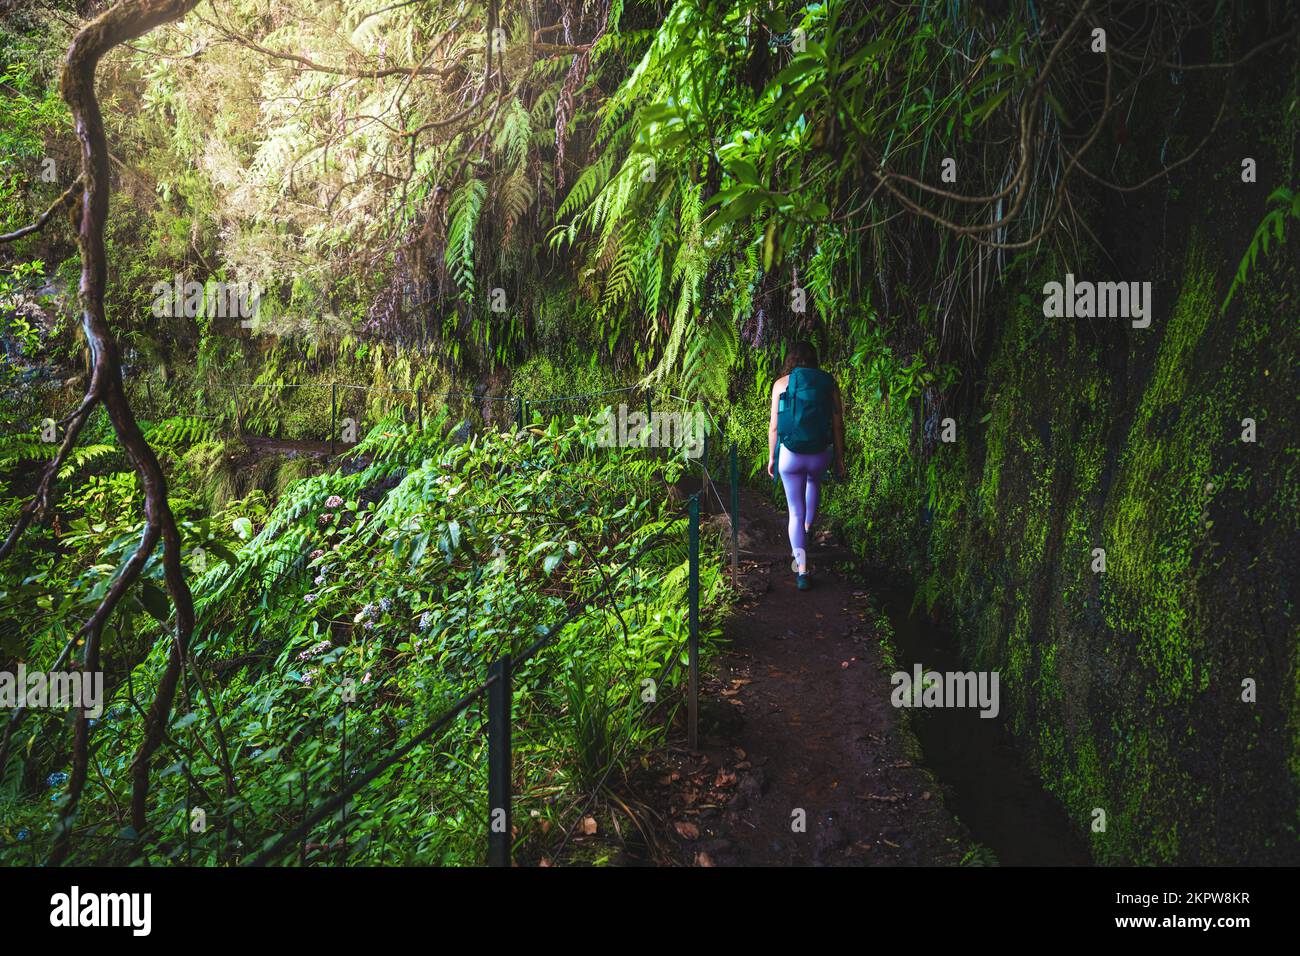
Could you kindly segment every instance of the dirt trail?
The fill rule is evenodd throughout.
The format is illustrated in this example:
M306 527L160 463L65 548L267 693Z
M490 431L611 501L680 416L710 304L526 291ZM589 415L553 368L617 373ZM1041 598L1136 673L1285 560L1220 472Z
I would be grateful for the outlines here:
M248 448L251 457L258 458L273 454L300 455L308 455L326 458L351 446L340 444L332 452L329 441L282 439L247 435L240 438Z
M968 834L945 808L937 780L917 763L920 748L889 699L892 687L872 621L871 594L855 588L834 569L852 556L832 542L809 550L816 586L809 592L796 591L785 533L785 518L757 495L746 493L742 505L742 578L748 595L726 628L727 642L702 683L700 754L669 750L667 773L659 782L667 791L669 825L682 861L705 865L786 865L953 864L969 844ZM807 822L803 833L794 828L801 809Z

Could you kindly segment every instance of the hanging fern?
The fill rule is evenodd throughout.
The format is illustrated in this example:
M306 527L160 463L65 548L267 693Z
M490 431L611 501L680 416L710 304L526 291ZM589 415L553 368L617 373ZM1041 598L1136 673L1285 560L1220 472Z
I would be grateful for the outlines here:
M716 313L708 323L696 326L682 363L682 386L687 397L712 397L725 395L732 365L736 362L739 351L739 339L735 323Z
M1259 256L1268 253L1271 240L1276 239L1278 246L1285 242L1285 226L1288 218L1300 220L1300 191L1294 191L1285 187L1279 187L1270 194L1267 201L1272 205L1257 228L1245 254L1242 258L1235 276L1221 307L1221 312L1226 310L1237 290L1244 285L1250 274L1256 267Z
M448 270L459 287L462 297L469 301L474 296L474 267L475 233L486 192L486 185L482 180L470 179L453 194L450 206L450 224L448 229L445 262Z

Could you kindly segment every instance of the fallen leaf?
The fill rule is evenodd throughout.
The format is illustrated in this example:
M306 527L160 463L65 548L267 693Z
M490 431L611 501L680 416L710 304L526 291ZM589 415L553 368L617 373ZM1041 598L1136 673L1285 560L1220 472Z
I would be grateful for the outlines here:
M588 816L582 820L583 832L586 835L592 835L596 833L598 828L597 823L594 817Z
M675 821L674 826L678 834L683 838L689 840L696 840L699 836L699 830L697 826L689 821Z
M703 867L712 867L713 863L707 853L703 851L699 851L696 856L696 865Z

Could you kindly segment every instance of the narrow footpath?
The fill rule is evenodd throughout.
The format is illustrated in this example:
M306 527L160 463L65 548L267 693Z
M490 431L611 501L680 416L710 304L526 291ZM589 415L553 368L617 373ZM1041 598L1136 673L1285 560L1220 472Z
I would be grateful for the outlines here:
M921 751L902 711L890 704L892 685L873 595L851 585L836 567L847 568L852 554L830 541L809 550L816 586L805 593L794 588L784 517L756 493L746 492L741 505L742 602L726 625L724 647L714 658L701 687L700 751L669 747L660 772L657 814L664 818L676 859L687 865L949 865L959 862L972 841L948 811L935 776L919 764Z

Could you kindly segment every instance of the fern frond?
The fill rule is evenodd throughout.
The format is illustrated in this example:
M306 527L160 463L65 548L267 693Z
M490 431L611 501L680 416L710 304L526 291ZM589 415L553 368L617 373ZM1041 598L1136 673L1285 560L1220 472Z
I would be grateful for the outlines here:
M54 456L57 444L44 442L36 434L14 434L0 440L0 472L11 470L18 464L29 461L47 461Z
M146 431L146 438L152 446L170 449L179 449L215 440L219 437L213 423L206 419L189 416L179 416L166 419L149 427Z
M119 450L116 445L102 444L92 444L72 449L65 463L59 470L58 477L61 481L66 480L92 463L115 453Z
M1237 290L1244 285L1250 274L1256 267L1259 255L1268 254L1270 242L1275 238L1280 246L1285 242L1285 225L1288 218L1300 219L1300 190L1293 191L1285 187L1279 187L1270 194L1267 201L1275 206L1267 212L1257 228L1239 266L1236 274L1221 307L1221 313L1226 310Z
M450 204L450 222L447 237L445 260L448 270L457 284L463 297L472 299L474 292L474 266L475 232L486 191L486 183L478 179L470 179L453 194Z

